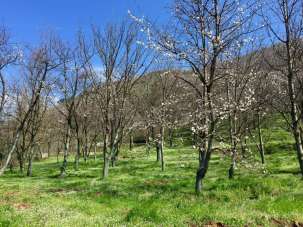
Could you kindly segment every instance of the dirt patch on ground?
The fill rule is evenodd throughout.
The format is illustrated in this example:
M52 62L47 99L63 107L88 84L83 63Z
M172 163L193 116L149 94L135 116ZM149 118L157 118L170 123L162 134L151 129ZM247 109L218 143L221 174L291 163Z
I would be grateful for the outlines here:
M16 196L20 194L19 192L10 191L3 194L6 196Z
M76 193L81 192L81 190L75 189L71 190L67 190L62 188L56 188L58 189L53 189L47 190L50 192L55 194L59 196L63 196L71 194L75 194Z
M189 227L226 227L228 226L224 224L219 222L208 222L206 224L202 224L200 225L191 223L190 225L189 223Z
M293 221L279 220L281 219L272 218L271 220L272 226L279 227L303 227L303 222ZM228 225L226 225L220 222L211 222L211 221L204 224L197 224L191 223L187 225L190 227L228 227ZM251 226L249 223L248 225L244 225L247 227Z
M95 192L96 196L102 196L103 194L103 192L96 192L96 194Z
M302 222L292 221L291 222L287 221L274 218L272 219L272 223L274 226L281 227L303 227L303 223Z
M218 222L219 223L212 222L210 222L206 224L205 223L204 227L226 227L226 225L223 225L225 224Z
M167 185L169 181L164 179L159 180L155 179L156 180L147 180L143 183L146 185L153 186L160 186Z
M23 210L30 209L31 207L31 205L27 203L14 203L10 202L0 201L0 206L8 206L12 207L17 210Z
M31 207L31 205L26 203L15 203L17 204L13 204L13 207L18 210L24 210L32 208Z
M1 200L0 201L0 207L3 206L7 205L7 203Z

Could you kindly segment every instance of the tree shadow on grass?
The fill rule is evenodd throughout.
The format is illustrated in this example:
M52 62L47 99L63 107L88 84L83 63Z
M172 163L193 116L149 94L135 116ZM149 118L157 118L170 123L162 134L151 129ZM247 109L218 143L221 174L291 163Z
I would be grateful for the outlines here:
M298 168L293 168L289 169L276 169L271 171L271 174L289 174L296 175L300 175L301 172L300 171Z

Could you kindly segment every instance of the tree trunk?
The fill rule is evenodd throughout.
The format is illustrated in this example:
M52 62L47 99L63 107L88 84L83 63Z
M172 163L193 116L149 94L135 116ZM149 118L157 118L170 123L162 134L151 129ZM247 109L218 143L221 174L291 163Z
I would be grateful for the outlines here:
M241 142L242 156L244 158L246 158L246 155L249 150L247 142L247 136L248 132L247 134L248 129L246 129L246 132L244 136L244 144L243 146L243 141L241 138Z
M17 144L18 143L21 130L20 128L17 132L13 145L10 151L9 152L5 162L3 166L0 170L0 176L4 174L3 173L5 172L5 170L9 164L11 160L12 155L16 148Z
M70 135L70 128L68 125L68 128L66 132L64 147L63 162L61 168L60 176L63 177L66 175L67 161L69 149Z
M200 147L199 152L199 166L196 173L196 177L195 190L198 195L202 190L202 181L204 178L207 172L210 158L211 156L211 152L208 152L205 148Z
M262 134L261 127L260 111L259 113L258 111L257 116L258 132L259 146L259 150L262 164L265 164L265 155L264 146Z
M160 145L160 144L157 140L156 147L157 161L158 162L162 161L161 160L161 153L160 148L161 150Z
M21 174L23 174L24 168L23 158L20 158L19 161L19 169Z
M161 171L164 171L165 169L164 156L163 151L163 147L162 145L160 149L161 155Z
M169 147L172 148L173 146L173 132L174 132L172 128L169 128Z
M287 17L284 22L286 33L286 43L285 41L287 57L288 75L287 74L288 80L288 91L290 103L290 110L292 123L291 125L296 144L296 148L297 156L300 168L301 174L303 177L303 151L302 144L298 119L298 116L296 102L296 96L294 82L295 78L294 69L294 57L292 54L291 40L292 38L291 36L290 23Z
M116 149L117 148L113 147L111 153L112 154L110 159L111 161L111 167L115 167L116 162L115 164L116 160Z
M154 141L155 137L155 131L154 127L151 127L151 137Z
M195 132L193 135L192 141L193 140L192 142L193 146L197 146L197 136Z
M14 166L12 160L9 165L10 172L13 173L13 170Z
M34 148L31 148L29 155L28 161L27 176L30 177L32 176L32 163L34 155Z
M84 131L85 137L84 136L85 140L84 149L83 148L84 152L83 151L84 155L84 161L87 162L87 158L90 156L90 152L91 144L89 147L89 142L86 128Z
M295 102L294 84L293 81L293 75L289 75L289 82L288 80L289 86L289 91L291 107L292 128L295 140L296 146L297 157L299 164L302 177L303 175L303 151L301 137L300 131L298 123L298 117L297 108Z
M132 151L133 147L133 136L132 132L130 132L129 137L129 150Z
M236 113L237 112L233 111L233 116L229 116L229 124L230 130L229 128L230 134L230 138L231 152L232 150L231 157L231 162L230 167L228 171L229 180L230 178L231 180L234 176L234 172L236 167L237 147L236 134Z
M32 158L29 158L28 162L29 160L27 172L27 176L30 177L32 176Z
M79 162L81 154L81 145L80 140L81 139L77 138L77 151L75 159L75 170L78 170L79 168ZM84 155L84 159L86 163L86 158Z
M151 145L150 136L150 130L148 127L146 135L146 150L148 157L150 154Z
M242 138L240 142L241 150L241 154L242 158L245 158L246 152L246 150L245 141L243 146L243 143Z
M302 142L300 136L301 138L300 131L298 129L294 131L294 135L296 144L297 156L299 163L301 174L303 177L303 155Z
M161 157L160 155L161 159L161 169L163 172L165 168L164 155L164 127L161 127L161 129L160 136L161 134L160 143L160 149Z
M24 168L24 159L23 154L24 154L22 149L21 147L21 152L19 152L19 148L18 147L16 148L17 158L18 160L20 173L23 174Z
M51 142L48 142L47 150L48 158L50 157L51 146Z
M94 161L96 161L97 157L97 145L95 141L94 146Z
M60 148L58 146L57 151L56 159L57 157L57 163L59 163L59 158L60 152Z
M303 175L303 151L301 137L300 131L298 123L298 119L297 108L295 102L294 86L293 81L293 77L292 75L290 76L289 74L289 82L288 80L289 86L289 91L291 107L292 128L295 140L296 146L297 157L299 164L302 177Z
M202 187L203 183L202 182L207 172L209 166L209 162L211 158L212 147L213 145L213 140L214 136L213 133L215 129L215 123L213 115L213 112L211 111L209 117L210 121L211 120L207 134L205 132L204 138L207 138L207 146L205 141L204 143L200 145L199 152L199 157L201 157L199 160L199 166L196 175L196 179L195 188L196 194L200 194L201 190L202 192ZM209 109L212 110L212 105L209 93L208 96L209 104L208 103Z
M105 151L103 154L103 162L104 160L103 165L103 177L104 179L108 177L109 169L109 160Z
M104 139L103 156L103 179L107 178L109 173L109 167L110 157L108 157L108 141L109 143L108 139L109 137L107 133L104 135Z
M234 171L236 167L236 155L237 151L236 150L236 145L234 141L234 144L232 148L231 163L228 173L229 177L229 179L232 179L234 176Z

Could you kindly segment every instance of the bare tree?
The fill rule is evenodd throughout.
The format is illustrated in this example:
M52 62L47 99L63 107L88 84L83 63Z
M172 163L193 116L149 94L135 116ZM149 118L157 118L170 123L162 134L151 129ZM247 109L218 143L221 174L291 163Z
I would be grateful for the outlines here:
M4 27L0 27L0 82L1 86L0 95L0 114L2 114L7 97L7 85L5 77L3 73L3 70L16 62L20 56L20 52L16 46L10 43L10 37L8 32L6 28Z
M105 179L108 175L109 164L111 160L114 166L114 164L119 152L119 146L125 133L125 129L129 129L135 114L135 108L132 108L131 103L128 99L131 95L135 84L138 80L146 71L149 65L151 59L147 51L142 45L138 44L138 27L133 23L126 22L119 25L110 25L102 32L96 28L93 29L94 42L98 58L100 60L99 71L96 69L95 76L94 91L95 99L100 111L100 121L102 126L102 130L104 142L103 157L103 176Z
M22 130L20 142L16 150L17 156L19 163L20 167L20 171L23 172L24 163L26 157L28 161L27 176L32 176L32 162L35 155L35 148L38 147L39 140L38 135L41 131L41 129L48 104L47 102L48 98L48 92L46 88L44 93L42 93L39 102L34 106L32 111L26 121ZM37 75L30 65L27 70L26 75L25 82L21 84L21 90L17 93L16 108L16 119L18 122L22 121L27 110L29 104L30 98L35 90L36 83L40 82L36 78Z
M71 139L72 132L75 131L76 135L77 145L77 150L75 160L75 169L78 170L79 161L81 153L81 141L79 119L77 115L77 111L82 101L83 95L87 88L88 84L88 75L86 69L87 64L91 57L87 51L86 43L82 34L78 35L78 42L76 48L71 48L67 45L61 42L61 48L57 53L61 60L62 64L59 70L60 71L56 80L58 89L56 89L57 93L61 98L60 104L55 106L60 113L63 118L62 122L65 129L64 142L63 165L62 163L61 169L60 176L64 176L66 174L67 162L70 147Z
M174 75L177 73L170 69L167 63L166 69L160 70L150 74L145 78L148 85L149 89L144 91L145 95L142 95L142 91L138 89L137 100L137 108L139 109L138 113L140 117L139 119L144 120L143 125L151 127L157 129L158 133L153 139L156 147L157 155L157 161L161 163L161 168L163 172L165 166L164 161L164 150L165 132L164 134L166 128L172 130L176 124L177 120L177 115L178 111L175 110L178 108L182 107L178 105L177 85L178 81ZM180 94L181 90L178 91ZM143 84L138 85L142 86Z
M151 29L149 25L143 24L144 28L148 36L148 45L158 50L163 52L190 67L194 75L197 79L195 84L190 78L182 77L180 78L196 92L198 98L197 102L198 112L194 127L195 133L199 139L199 165L196 176L196 192L199 193L202 188L202 181L206 174L212 151L214 135L218 121L220 120L221 114L219 110L221 105L216 105L216 95L215 90L218 86L218 83L225 77L218 70L218 64L226 58L231 47L244 35L246 35L252 31L251 24L253 15L255 14L255 5L246 0L244 4L237 0L222 0L224 1L212 0L206 1L176 0L173 7L173 13L175 24L171 23L169 27L159 31ZM135 18L141 24L142 20Z
M270 34L273 45L272 50L265 58L271 73L279 85L277 88L283 90L276 91L280 97L280 100L276 100L281 104L278 107L276 102L276 107L286 120L288 119L287 115L291 115L291 121L288 122L293 134L295 140L297 156L302 176L303 174L303 159L302 136L302 127L300 121L300 117L302 113L299 112L299 97L302 96L302 92L301 88L295 85L299 82L301 60L303 55L302 40L303 25L302 12L303 6L301 0L280 0L274 1L268 0L266 7L267 11L262 13L263 18L269 34ZM278 20L282 26L278 28L272 21Z
M228 172L229 178L233 178L236 165L237 158L239 158L237 148L241 142L242 138L247 135L247 128L249 127L247 114L252 112L256 105L255 92L254 85L255 87L256 81L260 81L259 72L260 52L257 51L253 52L256 48L254 44L257 40L253 39L249 39L248 37L243 37L243 39L238 41L235 46L230 51L230 56L231 58L224 62L220 67L224 76L225 73L225 80L222 84L222 90L226 90L226 93L222 93L222 100L226 96L227 107L226 111L227 113L228 125L229 139L231 154L231 164Z
M47 79L49 75L53 70L57 68L60 63L53 53L54 48L56 48L56 43L52 38L44 43L39 47L31 51L28 58L29 65L32 70L35 77L35 85L32 89L31 96L30 95L27 108L23 117L19 122L14 135L14 141L7 155L6 160L0 171L0 175L2 175L7 167L11 159L12 155L16 148L20 138L21 133L25 125L31 114L34 110L37 104L40 102L41 96L45 88Z

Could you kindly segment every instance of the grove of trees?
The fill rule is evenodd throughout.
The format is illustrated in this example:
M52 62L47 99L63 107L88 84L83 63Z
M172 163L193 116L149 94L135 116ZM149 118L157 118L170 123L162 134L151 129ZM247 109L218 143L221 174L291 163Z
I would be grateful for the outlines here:
M266 168L265 140L262 134L262 123L267 119L278 115L282 116L294 140L299 169L303 177L303 44L302 40L303 26L303 0L173 0L171 7L171 21L165 26L158 26L148 19L138 17L129 12L129 16L122 23L110 24L104 29L92 25L88 35L79 30L73 43L64 42L59 35L49 34L35 48L13 43L7 28L3 26L0 31L0 177L9 168L19 168L22 174L25 168L27 177L33 176L34 159L54 155L62 163L57 177L68 177L68 162L74 163L74 171L79 171L79 162L85 162L90 158L102 157L102 178L110 177L110 169L119 163L120 152L128 144L131 151L137 136L146 148L147 153L156 152L161 171L165 171L165 147L176 146L176 135L189 137L197 157L197 169L194 188L197 193L201 193L213 151L219 150L230 157L230 166L225 175L232 180L239 164L251 161L248 140L256 145L260 159L254 161Z

